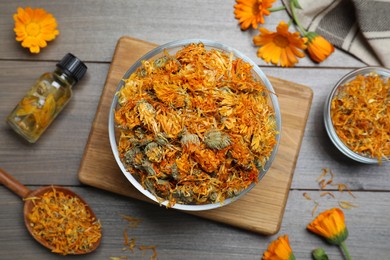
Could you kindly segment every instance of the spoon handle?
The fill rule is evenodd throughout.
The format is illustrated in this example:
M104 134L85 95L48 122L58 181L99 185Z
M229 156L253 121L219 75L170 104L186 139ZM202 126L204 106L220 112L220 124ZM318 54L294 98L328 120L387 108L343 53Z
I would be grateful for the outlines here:
M1 183L22 198L26 198L31 191L25 186L18 181L13 177L0 168L0 183Z

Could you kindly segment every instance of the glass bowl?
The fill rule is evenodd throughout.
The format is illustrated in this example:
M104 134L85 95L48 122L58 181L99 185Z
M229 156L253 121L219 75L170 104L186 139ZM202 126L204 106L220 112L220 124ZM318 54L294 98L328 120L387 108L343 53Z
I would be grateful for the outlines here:
M166 54L173 55L184 47L192 43L202 43L207 50L213 49L232 56L233 59L240 59L250 64L252 68L251 73L255 80L260 82L266 87L267 91L262 94L267 95L268 105L273 109L276 134L275 135L276 142L268 159L260 168L255 169L258 174L259 182L269 169L276 155L278 146L280 142L281 120L280 110L278 100L272 85L263 72L256 64L240 52L228 46L217 42L204 39L190 39L171 42L160 46L154 49L142 57L129 68L118 85L117 90L118 93L125 84L124 80L129 78L138 68L142 66L143 61L154 61L160 58ZM114 95L110 110L108 126L109 130L109 137L110 143L115 159L121 170L130 183L143 194L151 200L167 207L187 211L197 211L214 209L223 206L227 205L236 200L245 194L255 186L255 182L251 183L248 187L232 198L228 198L221 202L211 202L207 204L191 204L177 203L170 205L168 200L157 197L147 189L145 189L137 179L126 168L120 157L118 149L118 128L115 123L114 112L119 106L118 95Z
M378 158L374 158L367 155L361 154L353 151L341 140L336 131L331 118L331 105L332 101L339 93L340 87L353 80L359 75L367 76L371 73L375 73L382 78L390 78L390 70L385 68L379 67L364 67L352 71L340 79L330 93L327 98L325 103L324 114L324 122L326 130L330 138L333 143L343 154L357 162L369 164L376 164L380 163Z

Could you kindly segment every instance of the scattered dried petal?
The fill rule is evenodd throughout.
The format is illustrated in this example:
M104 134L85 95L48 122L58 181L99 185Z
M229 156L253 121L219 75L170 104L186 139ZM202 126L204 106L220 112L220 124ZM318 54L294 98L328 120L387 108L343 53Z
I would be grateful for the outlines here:
M320 190L321 190L325 188L326 187L326 183L325 179L323 179L319 182Z
M312 200L312 198L305 192L304 191L303 196L308 200Z
M312 216L314 216L319 206L319 203L316 202L312 210Z
M130 258L127 256L120 256L118 257L111 257L108 259L113 260L126 260Z
M338 203L341 208L346 209L354 208L358 207L358 206L347 201L343 201L341 199Z
M356 198L356 196L352 193L353 192L348 189L347 191L349 195L353 197L354 198Z
M322 178L326 176L328 172L328 169L324 168L323 167L321 175L315 180L318 182L319 182Z
M130 216L122 215L124 214L119 214L123 219L129 222L129 226L132 228L136 228L142 221L142 219L136 218Z
M328 192L324 192L320 194L320 197L324 197L324 196L328 195L334 198L335 198L335 196L332 192L326 191Z
M150 260L154 260L157 259L157 253L156 246L152 245L153 246L140 246L138 247L140 251L141 250L151 250L153 251L153 255L150 258Z

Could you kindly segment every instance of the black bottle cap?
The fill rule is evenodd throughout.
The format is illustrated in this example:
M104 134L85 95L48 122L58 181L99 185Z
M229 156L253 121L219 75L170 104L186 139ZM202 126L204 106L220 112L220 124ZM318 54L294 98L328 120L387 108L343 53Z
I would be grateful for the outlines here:
M56 66L61 69L69 76L73 78L77 82L82 79L85 74L87 70L87 66L80 60L77 57L70 53L67 53L62 59L62 60L57 63Z

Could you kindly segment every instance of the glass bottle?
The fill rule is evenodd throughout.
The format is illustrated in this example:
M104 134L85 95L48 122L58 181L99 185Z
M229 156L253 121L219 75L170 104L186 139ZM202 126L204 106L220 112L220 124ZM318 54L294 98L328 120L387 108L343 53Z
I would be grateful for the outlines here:
M56 65L56 69L52 72L48 72L43 74L21 100L7 118L9 125L20 135L26 139L29 143L35 143L55 118L67 104L72 96L72 88L85 74L87 70L87 66L71 53L67 53Z

